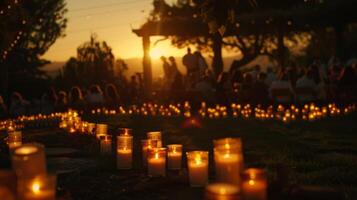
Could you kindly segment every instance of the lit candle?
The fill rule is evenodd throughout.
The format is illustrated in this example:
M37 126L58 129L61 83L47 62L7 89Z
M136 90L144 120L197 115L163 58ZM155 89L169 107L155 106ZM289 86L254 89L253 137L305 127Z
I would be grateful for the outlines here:
M8 135L8 145L10 150L11 150L22 145L22 132L20 131L12 131L14 132L9 132Z
M45 174L47 173L46 166L46 162L44 149L43 145L37 144L25 144L21 146L14 149L12 156L12 166L16 173L19 178L28 177L33 177L38 175Z
M142 149L141 147L142 153L142 163L145 168L147 165L147 156L149 151L153 148L157 148L157 140L145 139L143 140L141 140Z
M119 134L117 135L132 135L132 129L126 128L119 128L118 131L119 129Z
M158 147L162 147L162 133L158 131L154 131L156 132L148 132L147 135L147 139L151 139L159 141L158 142Z
M55 200L56 198L56 176L52 175L41 175L43 176L39 176L32 179L27 179L19 180L18 187L18 193L20 197L20 199L25 200Z
M193 187L200 187L205 186L208 182L208 166L209 162L208 157L208 152L206 151L192 151L186 153L187 157L187 161L190 185Z
M148 166L148 175L151 176L155 177L158 176L165 176L166 172L166 148L152 148L148 153L148 162L147 160Z
M236 185L240 185L240 174L243 168L243 158L241 148L241 140L238 138L223 138L225 139L214 140L214 156L216 172L216 176L217 182L233 184Z
M99 140L100 136L107 135L108 129L108 125L106 124L97 124L96 127L96 135Z
M131 169L132 167L132 154L133 140L133 136L125 135L121 135L117 136L117 168L120 169Z
M267 198L267 183L266 176L264 170L252 168L245 170L243 174L242 188L242 192L245 200L266 200Z
M112 145L112 136L108 135L104 135L106 136L101 136L100 141L100 152L103 154L109 154L111 153Z
M238 200L239 198L239 189L237 186L229 184L221 183L213 183L215 184L211 184L206 187L205 200Z
M176 170L181 169L182 157L182 145L180 144L170 144L172 145L167 145L168 151L168 169L172 170Z

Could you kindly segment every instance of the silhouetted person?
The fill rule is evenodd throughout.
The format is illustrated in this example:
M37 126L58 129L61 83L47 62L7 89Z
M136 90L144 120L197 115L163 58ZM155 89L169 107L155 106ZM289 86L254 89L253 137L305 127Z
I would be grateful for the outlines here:
M136 103L138 100L139 85L138 83L135 75L134 75L130 77L132 78L131 79L129 85L129 92L130 100L129 100L131 104Z
M111 108L115 108L118 104L119 106L120 101L119 94L118 94L116 86L113 84L107 84L105 90L105 95L106 105L110 107Z
M57 104L56 107L56 111L61 112L63 112L67 110L68 106L68 97L66 92L64 91L59 91L57 96L58 96Z
M189 75L195 70L197 66L196 65L196 61L195 56L191 53L191 49L189 48L187 48L187 52L183 57L182 62L184 66L185 66L187 71L187 75Z
M257 79L255 83L253 83L252 92L252 100L255 105L262 104L260 105L264 105L268 104L269 95L268 91L268 87L265 83L266 78L266 74L261 72L260 74L259 72Z
M8 113L7 108L3 99L1 95L0 96L0 119L4 118L6 117Z
M250 73L252 77L253 82L255 82L257 80L258 74L259 74L261 69L259 68L261 68L260 65L255 65L253 69Z
M55 89L51 87L42 95L41 100L41 110L40 112L44 114L49 114L54 112L57 102L58 98Z
M230 80L229 74L226 72L222 72L218 77L217 81L216 92L217 99L218 103L225 105L229 105L227 104L230 103L230 97L232 93L232 84Z
M103 93L99 85L92 85L89 90L89 92L87 96L86 95L86 100L88 104L92 107L96 107L101 106L104 104L104 98Z
M277 75L273 72L273 68L272 67L268 67L267 69L267 73L265 81L265 83L269 88L271 84L271 83L277 79Z
M81 110L85 108L85 101L84 101L81 89L77 86L76 86L72 88L69 95L70 104L69 105L70 107L79 110Z
M193 73L198 73L198 76L201 77L206 75L206 70L207 72L208 67L207 63L205 59L202 55L200 51L196 51L194 54L195 58L196 58L197 66L198 69Z
M16 92L14 92L11 96L11 101L9 109L9 113L12 117L16 117L20 116L25 115L27 114L28 106L29 106L29 102L24 99L20 93Z

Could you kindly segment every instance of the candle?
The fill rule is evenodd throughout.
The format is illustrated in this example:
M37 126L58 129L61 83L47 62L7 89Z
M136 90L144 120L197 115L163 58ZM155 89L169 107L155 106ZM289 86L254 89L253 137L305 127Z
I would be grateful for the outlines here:
M112 145L112 137L109 135L104 135L106 136L101 136L100 141L100 152L103 154L109 154L111 153Z
M107 135L108 129L108 125L106 124L97 124L96 127L96 135L99 140L99 138L100 136Z
M243 168L243 158L241 150L241 140L238 138L226 138L222 139L214 140L214 155L216 176L217 182L238 185L240 184L240 174Z
M192 151L186 153L187 157L187 161L189 176L189 181L191 186L194 187L198 187L205 186L208 182L208 166L209 162L208 157L208 152L206 151Z
M45 174L47 173L46 166L46 162L44 149L43 145L37 144L25 144L21 146L14 149L12 156L12 166L16 173L19 178L28 177L33 177L38 175Z
M180 144L170 144L172 145L167 145L168 151L168 169L172 170L176 170L181 169L182 155L182 145Z
M149 151L153 148L157 148L157 140L145 139L143 140L141 140L142 149L141 147L142 153L142 163L145 168L147 165L147 156Z
M132 129L126 128L119 128L119 135L132 135Z
M18 187L18 193L20 197L20 199L25 200L55 200L56 196L56 176L52 175L44 175L29 179L23 179L19 180Z
M10 150L12 150L17 147L22 145L22 132L20 131L12 131L14 132L9 132L8 135L8 145Z
M148 168L148 175L151 176L155 177L158 176L165 176L166 172L165 168L166 166L166 148L152 148L148 153L148 162L147 160Z
M215 184L211 184L206 187L205 200L238 200L239 198L239 189L237 186L229 184L221 183L213 183Z
M133 136L125 135L121 135L117 136L117 168L120 169L131 169L132 167L132 152L133 140Z
M94 123L88 123L87 129L89 134L94 134L94 132L96 128L96 124Z
M162 133L158 131L154 131L156 132L148 132L147 135L147 139L151 139L159 141L158 142L157 146L160 148L161 146L162 148Z
M250 168L246 170L245 170L243 174L242 189L242 193L244 197L245 200L266 200L267 198L267 183L266 176L264 170L254 168Z

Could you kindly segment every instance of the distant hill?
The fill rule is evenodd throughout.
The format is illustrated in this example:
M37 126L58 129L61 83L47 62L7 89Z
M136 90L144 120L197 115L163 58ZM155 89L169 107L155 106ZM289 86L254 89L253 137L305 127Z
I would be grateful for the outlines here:
M127 76L131 76L133 74L137 72L142 72L142 58L130 58L125 60L129 67L128 73L127 71ZM57 75L57 74L60 68L64 66L65 62L57 61L55 61L44 67L44 70L48 72L49 75L53 77ZM152 66L153 74L154 78L162 77L163 75L162 63L161 63L160 59L153 59L152 62ZM254 61L245 66L244 68L249 68L257 64L261 64L263 71L270 63L268 58L264 56L260 56ZM226 57L225 56L224 61L225 70L229 70L230 65L234 61L235 57ZM179 69L182 73L186 74L186 71L183 65L180 57L176 57L176 61ZM209 58L205 60L209 63L213 61Z

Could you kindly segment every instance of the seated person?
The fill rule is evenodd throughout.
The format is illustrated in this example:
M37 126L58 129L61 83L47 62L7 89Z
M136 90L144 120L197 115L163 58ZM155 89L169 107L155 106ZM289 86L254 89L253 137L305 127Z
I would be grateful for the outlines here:
M282 103L287 104L285 103L290 103L292 99L293 91L291 84L286 73L283 73L280 78L280 79L273 81L269 89L269 94L272 99L277 103Z
M314 101L316 98L316 92L317 86L313 79L313 75L311 70L307 70L305 74L297 80L296 84L296 88L295 93L296 91L296 97L299 102L307 102Z

